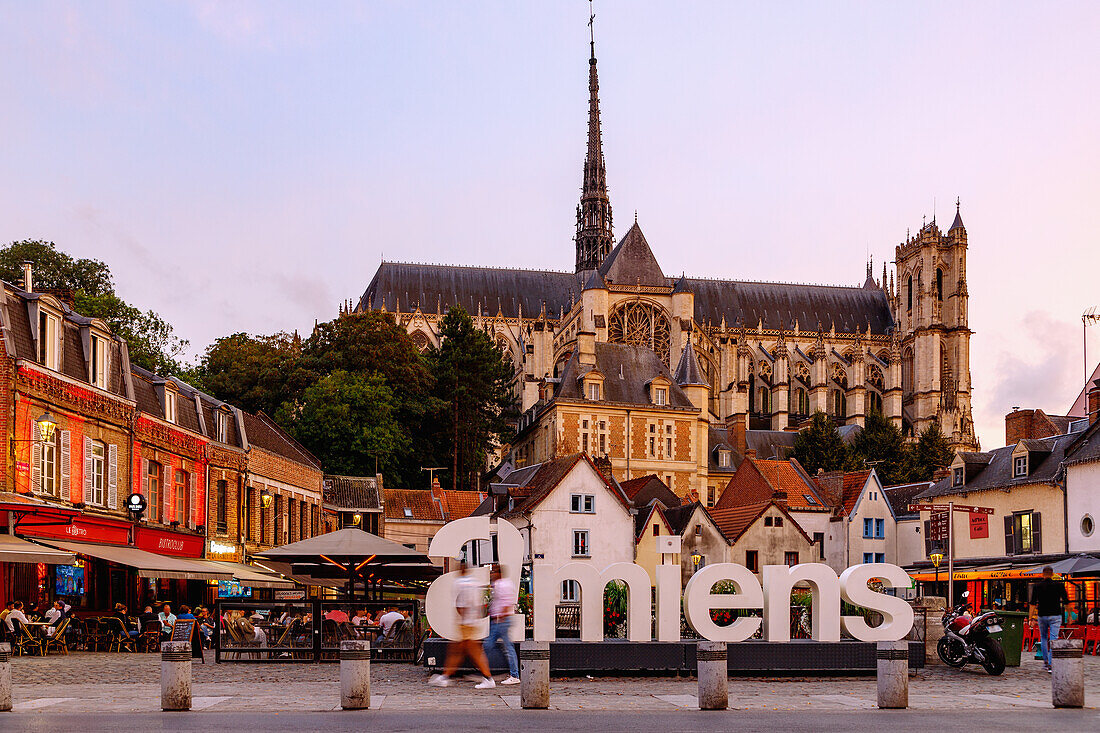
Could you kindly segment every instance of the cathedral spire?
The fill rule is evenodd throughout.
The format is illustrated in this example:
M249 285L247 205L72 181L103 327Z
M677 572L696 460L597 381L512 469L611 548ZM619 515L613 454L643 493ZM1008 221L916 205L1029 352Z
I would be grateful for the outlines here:
M577 211L576 256L576 272L598 269L610 251L613 243L612 222L612 212L607 191L605 162L603 156L599 106L597 64L594 49L594 15L591 11L590 1L590 40L589 85L590 98L587 152L584 165L582 195Z

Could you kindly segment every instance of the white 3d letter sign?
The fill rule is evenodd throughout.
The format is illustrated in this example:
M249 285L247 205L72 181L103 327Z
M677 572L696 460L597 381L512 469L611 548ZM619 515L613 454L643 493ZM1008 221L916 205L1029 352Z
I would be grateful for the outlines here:
M899 566L882 563L852 565L839 576L824 563L764 566L760 581L746 567L728 562L701 567L689 580L683 591L682 605L686 621L702 638L713 641L737 642L749 639L762 626L768 641L790 641L790 595L795 584L807 583L811 591L812 638L819 641L839 641L842 627L860 641L891 641L903 639L913 627L913 610L905 600L870 589L869 580L878 578L888 587L910 587L910 577ZM603 641L603 589L609 581L623 581L628 589L627 629L629 641L651 640L650 583L646 569L633 563L615 563L601 570L586 562L571 562L557 568L541 562L533 565L534 640L551 642L555 637L555 609L562 580L575 580L580 587L581 641ZM502 519L492 526L487 516L465 518L446 524L433 538L428 553L431 558L454 558L470 540L489 541L495 528L498 554L504 575L518 582L524 553L523 538L515 527ZM680 565L657 565L657 636L659 641L680 641ZM426 613L430 626L444 638L458 639L454 595L455 571L434 580L426 596ZM841 600L883 615L883 624L871 628L861 616L841 616ZM711 609L761 610L763 616L744 616L723 627L711 619ZM517 615L511 629L514 640L523 640L523 615ZM732 583L735 593L713 593L716 583ZM485 583L489 574L484 567L471 570ZM488 634L488 617L481 620L483 634Z

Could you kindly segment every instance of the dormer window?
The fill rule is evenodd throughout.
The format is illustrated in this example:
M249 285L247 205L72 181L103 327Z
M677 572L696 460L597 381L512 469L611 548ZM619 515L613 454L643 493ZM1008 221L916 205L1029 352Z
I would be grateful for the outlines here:
M226 412L220 410L215 413L215 420L216 440L219 442L224 443L228 442L228 416Z
M964 485L964 467L958 467L953 470L953 478L952 485L956 487L960 487Z
M667 388L657 387L653 391L653 403L659 406L668 405L668 392Z
M1013 463L1013 477L1026 477L1028 474L1028 460L1026 455L1015 457Z
M39 331L38 335L39 347L39 362L48 369L60 371L60 319L55 315L40 309L39 316Z
M586 382L586 396L589 401L599 401L601 398L601 386L599 382L593 381Z
M407 518L413 518L413 513L410 507L404 507L403 512L404 516Z
M731 451L723 449L718 449L718 463L719 467L729 467L731 463Z
M98 334L90 334L90 369L89 380L92 385L102 389L107 389L107 340Z
M165 393L165 406L164 404L165 419L167 422L175 424L177 421L177 395L174 391L166 390Z

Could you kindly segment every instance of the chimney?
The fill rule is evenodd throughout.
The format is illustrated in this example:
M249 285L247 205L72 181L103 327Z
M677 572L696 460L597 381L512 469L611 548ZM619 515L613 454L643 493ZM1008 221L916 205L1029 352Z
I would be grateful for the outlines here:
M1100 379L1093 381L1093 386L1089 389L1087 404L1087 416L1090 424L1100 418Z
M934 471L932 477L932 482L938 482L949 477L951 474L950 468L944 467L946 468L941 468Z
M744 457L747 459L757 459L757 451L754 449L746 449L744 452Z
M595 355L595 334L592 332L582 331L577 333L577 341L578 363L582 365L595 366L596 362Z
M726 417L727 438L730 445L736 452L742 455L746 455L747 443L747 415L742 414L732 414Z
M33 293L33 262L28 260L27 260L22 263L24 276L24 291L28 293Z

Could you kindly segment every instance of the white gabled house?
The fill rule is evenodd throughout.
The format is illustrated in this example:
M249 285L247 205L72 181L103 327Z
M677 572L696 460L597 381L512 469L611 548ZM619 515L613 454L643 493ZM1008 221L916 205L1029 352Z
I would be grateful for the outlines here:
M875 470L842 473L820 474L814 478L825 497L835 509L825 539L828 562L838 573L853 565L864 563L897 563L897 521L892 507Z
M590 563L599 571L616 562L633 563L635 558L635 524L632 505L620 489L607 481L585 453L577 453L513 471L500 483L491 485L490 498L475 514L489 513L514 525L520 532L524 542L524 575L529 578L533 563L546 563L554 568L572 562ZM577 581L567 580L561 584L559 601L569 603L579 601Z

